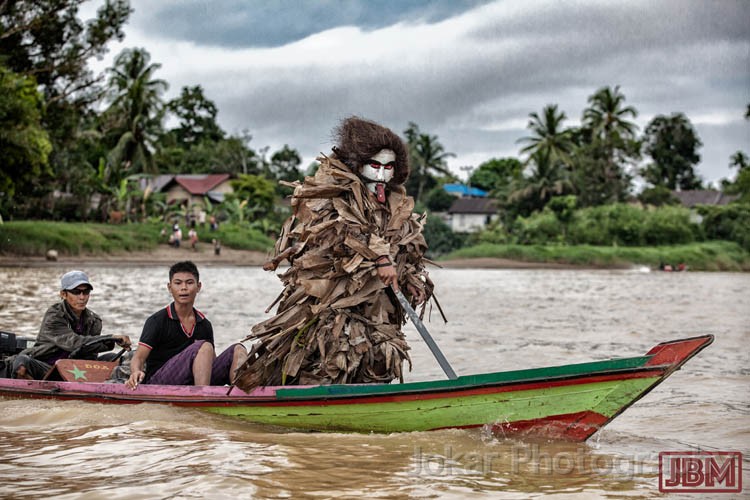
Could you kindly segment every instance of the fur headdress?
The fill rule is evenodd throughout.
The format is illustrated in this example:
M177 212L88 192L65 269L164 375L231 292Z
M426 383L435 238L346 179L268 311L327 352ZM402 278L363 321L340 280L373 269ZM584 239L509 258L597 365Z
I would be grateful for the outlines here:
M359 173L361 166L383 149L391 149L396 155L394 174L388 184L399 185L405 183L410 173L408 149L403 141L391 130L374 122L353 116L343 120L334 132L338 146L334 146L333 150L339 160L346 164L354 173Z

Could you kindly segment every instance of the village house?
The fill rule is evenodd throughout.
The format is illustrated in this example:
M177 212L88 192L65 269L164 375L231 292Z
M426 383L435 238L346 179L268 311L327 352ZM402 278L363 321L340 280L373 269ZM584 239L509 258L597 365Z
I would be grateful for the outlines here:
M448 211L450 218L449 225L454 232L476 232L482 230L488 224L498 218L496 200L489 198L458 198L453 203Z
M716 190L685 190L683 191L672 191L672 195L679 200L682 205L690 210L691 214L690 217L691 222L698 224L702 223L703 217L694 208L699 205L726 205L740 197L737 195L729 195Z

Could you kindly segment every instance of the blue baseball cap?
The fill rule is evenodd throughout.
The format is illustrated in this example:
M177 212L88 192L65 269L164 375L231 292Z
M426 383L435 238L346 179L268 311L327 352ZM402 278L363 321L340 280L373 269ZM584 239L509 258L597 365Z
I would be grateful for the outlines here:
M72 290L79 286L83 284L88 286L89 289L93 289L88 277L83 271L73 270L63 275L61 279L61 290Z

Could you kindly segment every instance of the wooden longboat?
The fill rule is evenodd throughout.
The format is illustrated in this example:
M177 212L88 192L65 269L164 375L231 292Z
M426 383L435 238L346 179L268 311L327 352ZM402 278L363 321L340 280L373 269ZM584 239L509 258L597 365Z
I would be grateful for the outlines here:
M191 407L252 422L305 430L392 433L457 428L462 429L488 426L495 434L583 442L650 391L687 361L713 342L712 334L658 344L642 356L532 369L461 376L456 379L398 384L377 384L259 387L248 394L237 388L219 387L141 385L135 390L128 389L123 384L68 381L0 379L0 396L7 398L43 398L111 404L155 403ZM85 378L86 361L75 367L76 377Z

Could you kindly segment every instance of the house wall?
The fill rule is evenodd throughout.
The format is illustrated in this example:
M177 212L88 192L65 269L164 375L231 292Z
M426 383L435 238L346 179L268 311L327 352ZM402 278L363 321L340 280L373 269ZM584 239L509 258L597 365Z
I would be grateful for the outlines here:
M451 217L451 221L450 225L452 230L455 232L476 232L481 230L486 226L488 222L496 219L498 215L482 214L470 214L454 213Z
M177 203L181 203L188 199L188 204L195 207L193 211L197 213L197 211L204 207L204 195L192 195L181 186L179 184L175 184L166 191L167 204ZM226 194L234 191L228 179L227 181L221 183L210 191L219 192Z

